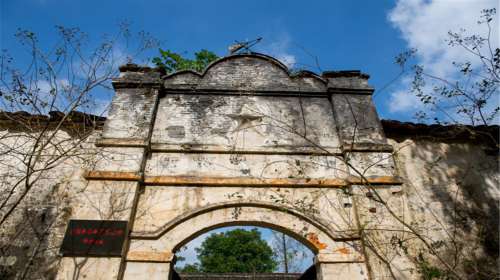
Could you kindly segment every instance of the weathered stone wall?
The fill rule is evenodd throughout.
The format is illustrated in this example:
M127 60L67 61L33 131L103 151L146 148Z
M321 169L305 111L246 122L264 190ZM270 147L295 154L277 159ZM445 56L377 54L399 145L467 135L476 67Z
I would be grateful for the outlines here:
M498 253L498 210L497 205L499 198L498 182L499 178L497 156L486 154L484 147L469 143L451 143L442 139L420 140L416 137L406 136L407 140L388 140L395 149L395 161L399 174L404 182L404 186L392 189L400 194L394 198L405 205L407 219L433 241L439 249L444 249L443 256L454 256L448 252L453 239L460 244L460 261L471 258L484 266L475 269L495 270ZM92 207L86 206L100 204L86 200L79 204L77 194L92 187L83 177L83 170L89 166L81 162L61 166L52 171L44 184L38 185L21 209L27 209L33 217L38 217L45 211L55 206L66 213L55 224L45 246L53 248L44 252L35 262L38 268L31 271L32 275L41 278L51 277L58 265L58 250L67 221L71 213L82 212L81 206L91 212ZM241 195L250 201L265 200L271 203L283 197L281 189L273 188L218 187L216 192L199 187L183 187L178 190L184 193L180 202L172 189L160 187L155 189L148 188L141 197L143 208L138 209L137 233L153 232L157 234L162 225L162 216L174 216L176 213L207 206L208 201L218 203L229 200L237 203ZM21 270L33 248L28 245L35 244L28 233L22 238L7 240L12 247L4 251L4 257L15 256L15 263L11 268ZM331 207L331 201L337 198L326 196L324 190L311 188L306 191L310 200L299 206L306 207L313 203L314 207L321 207L330 212L329 216L350 217L345 207ZM391 233L392 242L380 243L377 247L379 251L392 257L403 255L409 259L422 251L429 262L436 262L421 245L408 246L409 253L407 255L399 242L400 236ZM377 203L367 199L368 208L365 215L374 224L379 225L387 220L387 216ZM9 238L17 231L22 224L18 219L26 217L24 211L21 210L2 232L2 239ZM417 262L410 260L411 266L404 266L393 263L394 270L399 270L410 275L409 279L420 279ZM390 278L382 262L375 257L372 261L372 269L378 267L376 279ZM2 172L4 176L13 173L7 169L20 163L3 156L4 168ZM116 219L118 211L104 213L105 206L110 204L102 202L100 208L102 219ZM290 202L298 201L300 189L293 188L288 198ZM131 193L115 190L111 196L113 201ZM90 137L86 147L90 149L96 137ZM10 142L1 142L4 147L14 145ZM102 196L104 192L92 190L98 196ZM450 239L450 233L454 233L457 237ZM369 211L372 207L376 209L374 213ZM355 223L347 220L346 225ZM53 189L55 185L59 186L57 190ZM340 229L336 225L331 226Z
M500 178L497 154L490 154L491 147L466 143L448 143L440 141L421 140L417 138L405 140L401 142L391 141L397 152L395 158L398 170L404 179L404 190L409 219L428 240L443 259L454 266L463 275L468 275L469 279L485 279L498 276L499 236L499 224ZM423 262L440 263L418 242L412 250L415 257L421 255L423 259L417 259L417 267L422 266Z
M53 279L58 271L59 249L68 219L76 212L80 212L77 201L80 193L88 187L88 183L83 177L84 170L93 167L100 156L94 145L95 139L99 136L98 132L86 137L84 142L72 132L64 129L58 131L48 130L46 134L42 134L34 125L31 133L20 131L19 127L12 129L8 129L0 123L0 217L3 221L0 225L0 279L13 279L26 274L26 279ZM43 149L36 149L33 144L38 141L40 145L46 144ZM13 210L9 218L3 220L9 210ZM50 142L43 142L48 135L52 135ZM85 208L89 207L89 203L85 202Z
M46 262L57 268L57 279L167 279L175 262L175 251L197 235L214 228L230 225L261 225L285 232L298 239L316 253L317 279L420 279L429 267L443 268L443 262L453 265L453 257L460 260L456 269L462 276L488 270L494 273L498 249L498 157L485 154L483 145L462 139L462 143L453 143L446 139L419 140L418 135L406 134L387 139L371 99L372 88L367 83L368 76L356 71L325 72L321 77L308 72L291 75L284 66L272 58L261 55L237 55L216 61L202 73L186 71L163 77L153 69L127 65L121 68L122 74L114 82L116 93L108 118L102 131L89 138L79 150L86 153L85 157L68 157L33 194L34 198L48 197L64 200L65 213L51 236L51 244L60 244L65 224L68 219L126 220L129 224L129 234L122 257L58 258L54 252L46 255ZM7 152L0 156L11 167L20 164ZM0 138L5 150L15 138ZM1 173L11 183L10 168L3 168ZM46 185L63 185L55 191Z

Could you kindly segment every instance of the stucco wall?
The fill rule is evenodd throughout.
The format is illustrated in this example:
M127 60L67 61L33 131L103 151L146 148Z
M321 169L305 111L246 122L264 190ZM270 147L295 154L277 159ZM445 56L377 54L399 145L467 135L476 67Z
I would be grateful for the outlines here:
M395 148L396 165L404 181L404 192L407 198L407 208L411 221L438 251L445 260L452 264L456 264L456 269L472 278L481 279L486 279L485 275L498 275L499 233L499 220L500 178L497 154L490 154L490 147L466 143L448 143L441 141L434 141L414 139L408 139L402 142L390 141ZM423 258L432 261L436 261L427 251L417 244L412 250L422 253Z
M394 150L395 168L405 184L395 190L400 191L399 198L405 210L405 218L425 236L448 261L458 255L457 269L462 270L464 262L468 262L466 274L478 273L474 270L490 271L494 273L498 256L498 204L500 195L499 188L498 157L489 153L488 148L474 143L452 143L438 139L426 140L408 138L388 139ZM36 260L38 269L33 270L32 274L50 277L59 264L58 249L70 213L80 213L72 218L99 217L106 219L119 218L117 209L106 211L109 201L124 199L131 194L124 185L119 187L122 193L108 186L103 190L92 190L96 195L97 200L90 203L91 197L77 195L82 190L90 190L95 183L86 181L83 177L83 171L89 168L89 163L98 164L104 153L98 153L93 143L100 134L98 130L85 144L86 161L76 158L68 158L36 184L26 203L12 221L2 231L2 240L16 247L5 251L5 256L15 255L18 262L26 261L31 248L28 236L12 241L12 235L20 229L26 209L39 214L54 206L66 213L54 226L45 246L52 247ZM280 198L280 189L267 187L254 189L242 187L219 188L204 195L204 188L190 187L174 189L148 188L141 198L139 217L135 225L137 232L155 232L154 224L163 225L161 216L170 212L174 216L189 209L195 209L208 203L227 202L230 195L235 203L243 196L250 201L267 200L273 204L273 198ZM399 235L384 247L386 253L405 257L413 266L402 265L397 269L415 279L419 279L419 259L412 258L422 253L424 259L430 263L439 266L439 262L418 242L403 244L398 242ZM327 207L335 198L329 198L324 189L308 189L309 199L303 204L325 209L330 217L349 216L344 208ZM11 176L2 184L5 189L15 176L13 166L19 165L19 160L5 154L2 158L2 176ZM13 147L25 137L10 132L10 138L3 138L2 147ZM367 218L380 225L384 220L380 207L376 213L367 212ZM371 259L374 267L380 266L380 280L384 277L384 266L376 257ZM293 189L287 199L292 203L300 197ZM177 198L183 197L179 203L169 203ZM368 201L368 205L377 207L376 203ZM97 214L89 214L96 209L100 209ZM107 191L111 193L109 197L102 195ZM87 205L101 205L93 209ZM108 184L131 184L126 182ZM20 262L15 267L23 267ZM191 164L178 164L185 167ZM150 191L158 194L151 196ZM347 220L346 224L354 223Z
M498 157L486 154L484 144L462 139L460 144L444 138L421 139L419 134L395 134L394 139L387 139L370 97L373 90L367 83L368 76L356 71L328 72L320 76L310 73L291 75L283 65L271 58L261 55L237 55L216 61L202 73L186 71L163 77L153 69L130 66L123 67L121 76L114 81L116 92L108 118L101 132L97 131L62 161L30 190L30 203L20 208L2 234L4 245L16 238L17 226L26 224L24 209L44 206L45 197L61 202L65 215L59 215L50 231L51 245L60 243L67 219L111 219L128 221L129 233L121 258L78 258L57 256L57 245L40 256L52 270L38 264L32 267L34 276L45 271L48 278L54 277L57 269L57 279L136 279L146 273L159 279L168 277L178 248L197 235L220 226L239 224L263 225L285 232L297 238L316 253L317 279L420 279L428 270L439 271L452 268L458 274L475 276L484 271L495 273L498 256ZM10 171L23 163L7 149L19 141L18 137L2 137L2 173L6 182L3 192L13 181ZM20 254L19 259L26 260L30 247L6 254ZM73 140L78 139L62 132L61 137ZM13 135L13 130L3 129L4 135ZM31 147L30 139L22 149Z

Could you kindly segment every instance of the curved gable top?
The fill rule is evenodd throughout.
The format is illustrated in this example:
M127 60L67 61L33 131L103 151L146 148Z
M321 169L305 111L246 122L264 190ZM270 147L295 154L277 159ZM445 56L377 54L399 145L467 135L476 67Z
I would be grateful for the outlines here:
M193 89L248 91L289 91L322 92L326 91L327 81L312 72L307 71L303 71L293 75L284 64L272 57L261 54L251 53L253 54L242 54L227 56L213 62L205 69L203 73L199 73L192 71L180 71L164 77L164 84L166 88L174 88Z

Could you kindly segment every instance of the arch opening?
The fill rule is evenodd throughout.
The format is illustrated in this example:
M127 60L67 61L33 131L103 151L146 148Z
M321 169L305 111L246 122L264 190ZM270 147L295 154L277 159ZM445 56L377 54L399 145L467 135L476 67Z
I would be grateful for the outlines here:
M295 240L307 249L313 253L311 254L317 254L318 249L308 241L306 237L298 235L294 232L287 229L279 225L268 222L260 221L262 222L252 221L235 221L231 222L228 222L215 225L199 230L201 231L196 232L182 241L176 246L174 248L175 253L190 243L194 240L199 238L200 236L209 234L216 231L227 228L253 228L264 229L284 234Z
M190 279L181 277L175 270L176 264L175 256L179 257L183 247L198 237L211 231L230 226L234 227L253 226L269 228L275 231L283 233L295 239L314 254L314 264L301 275L291 275L297 279L316 279L317 275L332 274L356 271L355 273L362 272L362 266L363 258L359 241L351 238L335 238L336 234L323 225L292 209L277 207L271 207L265 204L239 202L202 208L187 212L165 224L158 227L155 235L145 235L139 236L137 232L131 243L128 255L130 260L136 262L130 271L155 267L159 269L168 269L171 279ZM209 278L203 274L194 279L238 279L217 276L213 278ZM259 274L250 274L255 279L281 279L279 278L255 278ZM168 267L162 266L164 262L169 263ZM150 263L141 265L140 261ZM150 264L157 261L158 265Z
M178 279L199 279L195 277L202 277L206 279L213 279L210 277L233 277L230 279L248 279L251 275L255 279L299 279L306 271L312 267L317 250L311 247L305 239L300 237L286 229L269 223L241 222L222 224L200 231L189 237L176 247L173 268Z

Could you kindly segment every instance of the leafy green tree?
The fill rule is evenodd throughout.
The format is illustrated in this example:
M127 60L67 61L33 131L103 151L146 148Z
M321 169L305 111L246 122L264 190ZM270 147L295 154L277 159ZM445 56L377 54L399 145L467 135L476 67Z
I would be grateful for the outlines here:
M196 249L200 263L199 267L201 272L220 273L236 272L247 273L255 273L272 272L277 268L277 264L273 258L274 254L271 248L261 237L261 233L255 228L251 230L237 229L217 234L212 234L202 243L201 247Z
M153 58L152 62L158 67L163 68L167 74L172 73L176 71L187 70L193 70L198 72L202 72L210 63L220 58L214 53L205 49L200 50L199 52L195 52L195 59L189 59L184 57L180 54L169 50L164 50L160 48L159 51L161 56Z

